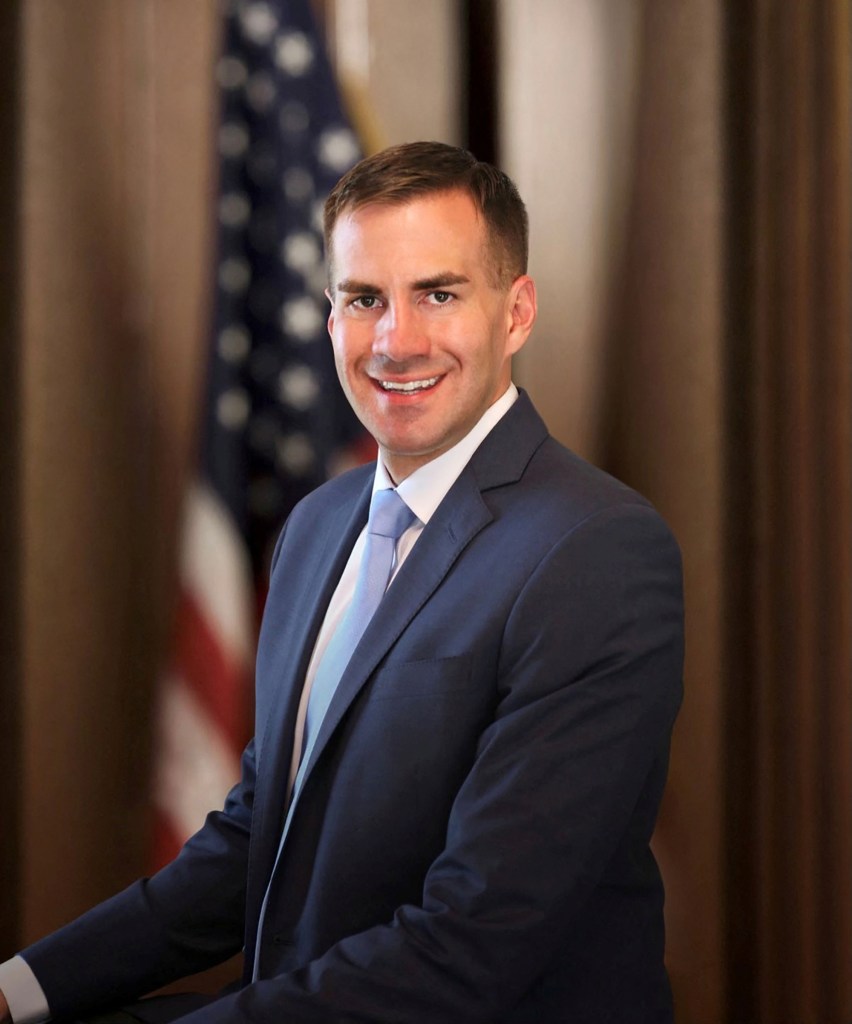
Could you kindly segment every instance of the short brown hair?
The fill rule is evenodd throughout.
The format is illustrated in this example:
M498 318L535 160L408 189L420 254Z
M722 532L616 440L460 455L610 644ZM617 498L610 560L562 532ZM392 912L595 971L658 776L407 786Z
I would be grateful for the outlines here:
M466 150L440 142L413 142L389 148L362 160L343 176L329 195L324 207L324 233L327 257L331 263L331 236L340 215L371 204L403 204L427 195L460 190L469 195L485 221L497 279L503 287L526 272L528 256L528 218L525 206L514 183L506 174L490 164L480 161Z

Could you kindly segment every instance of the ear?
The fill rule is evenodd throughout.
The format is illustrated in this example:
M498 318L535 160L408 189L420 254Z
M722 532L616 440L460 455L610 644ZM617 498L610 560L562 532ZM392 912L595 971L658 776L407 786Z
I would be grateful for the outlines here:
M325 288L324 293L330 303L330 311L327 323L327 328L329 335L332 335L335 320L334 313L334 303L332 295L329 289Z
M507 356L513 355L520 350L530 335L537 316L537 300L535 284L532 278L527 275L522 275L515 280L510 289L508 299L508 329L506 351Z

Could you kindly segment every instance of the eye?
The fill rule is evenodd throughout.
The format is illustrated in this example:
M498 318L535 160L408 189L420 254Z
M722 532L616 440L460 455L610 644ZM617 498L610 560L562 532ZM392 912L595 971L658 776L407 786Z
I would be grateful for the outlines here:
M431 302L435 304L442 305L446 304L451 301L454 297L452 293L445 291L438 290L430 293L429 297Z
M378 297L374 295L361 295L352 299L351 304L357 308L368 310L374 308L378 302Z

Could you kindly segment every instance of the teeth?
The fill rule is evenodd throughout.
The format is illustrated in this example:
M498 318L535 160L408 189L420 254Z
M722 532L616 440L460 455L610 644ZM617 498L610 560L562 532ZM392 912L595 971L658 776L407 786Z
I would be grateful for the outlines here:
M382 388L388 391L403 392L413 392L434 386L440 378L437 376L432 378L402 383L387 381L380 381Z

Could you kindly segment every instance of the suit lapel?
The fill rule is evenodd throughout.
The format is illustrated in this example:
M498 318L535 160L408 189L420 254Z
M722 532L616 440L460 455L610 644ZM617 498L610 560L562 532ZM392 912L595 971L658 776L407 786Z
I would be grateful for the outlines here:
M315 549L317 553L304 568L303 584L299 590L303 613L289 616L287 623L274 620L263 628L285 633L275 644L280 652L268 670L274 680L273 693L266 716L266 725L257 747L258 771L255 799L261 834L279 835L284 816L296 718L307 669L326 610L359 533L366 523L373 476L368 472L364 484L354 502L330 509L316 524L324 533Z

